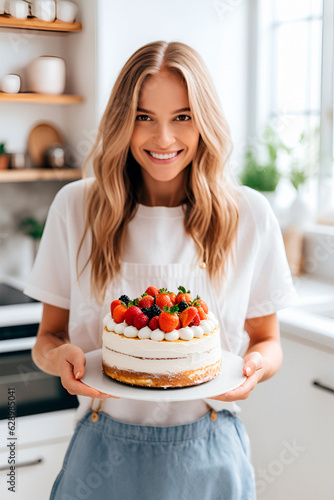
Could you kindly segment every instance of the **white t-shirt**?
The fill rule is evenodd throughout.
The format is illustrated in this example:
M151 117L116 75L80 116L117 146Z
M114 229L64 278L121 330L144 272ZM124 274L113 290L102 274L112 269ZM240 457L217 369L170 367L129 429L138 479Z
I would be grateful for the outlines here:
M182 207L150 207L138 204L138 209L127 230L121 273L108 288L103 307L90 295L90 263L77 281L76 270L77 250L84 231L84 193L95 180L91 178L68 184L58 192L51 206L35 263L25 293L39 301L70 310L69 329L70 340L87 352L101 347L103 318L109 310L111 301L123 294L133 298L143 293L148 286L164 287L176 291L180 284L205 300L220 322L222 339L222 347L237 354L242 354L247 346L248 336L244 329L245 319L272 314L290 304L295 295L279 225L266 198L258 192L246 187L240 187L240 219L234 254L234 267L230 259L225 279L219 291L213 289L209 282L207 270L200 268L193 239L184 232ZM153 425L175 425L192 422L204 415L208 409L207 404L216 409L227 408L236 412L238 407L234 404L208 400L174 403L159 403L135 401L122 398L105 400L102 410L118 420L130 423ZM79 270L85 265L91 250L91 236L88 232L79 257ZM77 420L89 409L92 400L80 396Z

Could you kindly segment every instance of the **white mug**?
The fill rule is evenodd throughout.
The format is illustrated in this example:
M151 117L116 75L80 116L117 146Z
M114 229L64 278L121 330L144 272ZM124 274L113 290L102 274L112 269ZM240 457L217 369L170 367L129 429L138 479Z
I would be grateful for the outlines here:
M29 4L26 2L22 0L10 0L9 7L9 14L13 17L17 18L18 19L26 19L29 13Z
M58 19L65 22L74 22L77 14L78 8L77 4L71 1L67 0L58 0L57 3L57 19Z
M53 56L41 56L31 61L27 67L27 77L29 90L34 92L58 95L63 93L65 89L66 79L66 72L65 61L61 58Z
M9 74L4 76L1 80L1 89L2 91L7 93L14 94L18 93L20 90L21 85L21 81L20 76L19 76L15 74Z
M9 14L10 4L10 0L0 0L0 11L2 15L2 13ZM1 11L3 10L4 12Z
M39 19L50 22L54 21L56 16L56 5L55 0L33 0L31 7L32 15L38 18Z
M0 0L0 15L4 14L5 12L5 8L6 0Z

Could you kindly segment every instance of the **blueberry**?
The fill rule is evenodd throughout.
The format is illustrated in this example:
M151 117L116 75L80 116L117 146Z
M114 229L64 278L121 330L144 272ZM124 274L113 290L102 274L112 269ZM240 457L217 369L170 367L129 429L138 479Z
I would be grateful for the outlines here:
M179 302L178 307L179 307L179 311L180 313L185 310L185 309L189 307L188 303L184 301L180 301L182 302Z

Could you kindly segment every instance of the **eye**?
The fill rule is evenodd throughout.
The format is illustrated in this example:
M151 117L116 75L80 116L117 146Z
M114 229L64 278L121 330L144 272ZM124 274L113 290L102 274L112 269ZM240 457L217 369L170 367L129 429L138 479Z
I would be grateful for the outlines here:
M137 115L136 117L136 121L148 121L152 119L147 115Z
M184 115L179 115L174 119L177 121L187 121L191 120L191 117L187 115L182 114Z

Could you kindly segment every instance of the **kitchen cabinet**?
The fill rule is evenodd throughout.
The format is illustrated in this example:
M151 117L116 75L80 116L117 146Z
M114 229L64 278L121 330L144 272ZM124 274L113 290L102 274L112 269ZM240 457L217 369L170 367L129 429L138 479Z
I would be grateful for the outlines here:
M17 437L16 444L16 464L15 476L16 490L13 496L8 491L7 477L8 469L6 469L9 452L7 445L8 428L6 419L0 421L1 440L0 447L0 491L1 498L8 498L12 496L17 500L36 500L49 498L52 486L61 468L68 445L74 431L74 409L55 412L26 417L17 418L16 429Z
M0 171L0 183L15 182L22 182L45 181L51 180L68 181L77 179L81 177L81 169L48 170L44 169L31 169L17 170L13 169ZM0 15L0 29L11 30L21 29L24 30L32 30L36 33L40 32L44 34L48 32L53 33L57 32L61 34L66 32L71 33L82 31L82 23L67 23L57 20L53 22L47 22L34 18L29 18L25 20L19 20L7 15ZM70 95L66 94L56 95L52 95L24 92L16 94L8 94L0 91L0 102L21 104L22 103L59 105L71 105L83 103L83 98L78 95Z
M50 442L43 445L36 446L32 445L26 448L18 448L18 459L15 472L15 494L12 496L17 500L26 500L45 499L49 498L52 486L56 478L58 473L61 469L65 453L70 439L61 438L56 442ZM8 470L4 471L0 471L1 483L0 489L5 496L1 498L10 498L9 492L5 495L8 490L7 477ZM7 461L8 453L0 453L0 459L1 463Z
M259 384L248 400L239 403L242 408L241 417L248 431L251 441L253 461L256 477L258 500L280 500L284 498L291 500L313 500L317 498L328 500L333 499L334 483L333 468L334 446L334 429L333 425L334 405L334 373L333 369L334 357L334 350L292 337L281 331L284 360L280 371L271 379ZM314 382L328 388L322 388Z

